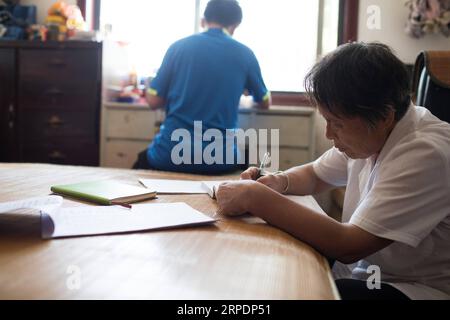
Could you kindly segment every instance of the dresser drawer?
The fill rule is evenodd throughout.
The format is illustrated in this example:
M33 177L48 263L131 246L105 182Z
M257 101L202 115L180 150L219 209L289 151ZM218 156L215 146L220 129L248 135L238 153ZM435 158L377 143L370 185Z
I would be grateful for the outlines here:
M51 108L57 110L61 109L84 110L90 110L97 109L99 102L99 87L95 84L81 81L77 84L73 84L61 82L45 80L44 82L38 83L24 81L19 84L19 104L22 109L46 109Z
M255 115L250 125L250 128L261 129L268 129L268 133L269 135L267 143L270 144L270 129L279 129L279 145L282 146L303 147L307 147L310 145L311 123L311 117L293 116L269 115Z
M98 67L98 53L94 50L54 50L22 49L19 53L19 104L23 109L50 108L95 109L99 102L100 78L100 70Z
M142 141L123 140L117 139L107 139L105 146L105 160L102 166L120 168L131 168L137 159L138 152L139 153L147 148L150 142Z
M311 161L310 156L310 152L307 150L296 149L280 148L279 159L279 164L280 170L285 170L295 166L297 166L305 164Z
M21 49L19 52L19 76L22 80L43 81L61 81L75 83L81 80L90 81L96 81L97 79L93 79L92 74L98 74L100 70L99 67L98 54L97 50L92 50L88 49L82 50L70 49Z
M251 121L252 117L251 114L245 114L239 113L238 116L238 128L240 128L244 130L248 130L247 129L252 127L252 123Z
M87 139L54 139L43 142L29 144L27 143L23 145L22 155L25 162L52 163L58 164L75 165L98 166L98 159L99 149L98 144L91 140Z
M51 111L47 111L34 112L32 116L25 111L23 114L23 125L22 133L24 141L29 141L49 139L55 138L58 139L63 137L78 138L97 139L98 135L98 130L97 126L98 122L98 117L94 112Z
M137 110L110 109L108 112L108 117L106 137L109 138L121 138L134 139L151 140L159 129L159 123L157 120L156 112L149 110L151 109Z
M295 166L301 165L307 163L311 161L310 155L310 151L306 149L284 148L280 148L276 151L278 151L278 170L285 170ZM258 151L262 153L265 151L270 152L273 162L274 160L274 149L273 151L269 145L268 147ZM249 163L250 166L259 166L259 163ZM270 170L277 170L277 168L272 168L271 166ZM262 157L262 154L259 155Z

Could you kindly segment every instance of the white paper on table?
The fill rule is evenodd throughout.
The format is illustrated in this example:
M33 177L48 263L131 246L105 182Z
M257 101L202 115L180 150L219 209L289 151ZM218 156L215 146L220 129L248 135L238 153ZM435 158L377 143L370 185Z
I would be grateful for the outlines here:
M229 182L229 181L225 180L220 180L222 181L202 181L202 186L204 190L206 190L210 197L214 199L216 198L216 193L219 186L221 184L225 182Z
M131 209L118 206L86 206L66 208L61 208L63 197L51 195L43 197L38 197L0 203L0 213L7 213L21 209L39 209L41 214L41 232L42 238L47 239L61 237L128 232L184 226L208 224L217 221L196 210L184 203L164 203L134 204Z
M140 231L182 226L190 226L214 223L216 219L211 218L200 212L194 209L185 203L155 203L151 204L134 204L131 209L117 206L88 206L68 208L62 208L56 211L49 213L43 213L43 222L42 237L46 239L51 238L87 235L119 233L134 231Z
M0 203L0 213L5 213L20 209L37 209L42 211L51 212L61 206L63 200L62 196L51 195L45 196L29 198L25 199Z
M139 179L140 183L141 183L146 187L154 190L158 193L165 194L209 194L211 198L215 198L215 193L219 185L224 182L226 182L229 180L204 181L182 180L158 179Z
M146 187L156 191L157 193L166 194L198 194L207 193L205 189L202 186L202 181L184 180L156 179L139 179L140 183L141 183Z

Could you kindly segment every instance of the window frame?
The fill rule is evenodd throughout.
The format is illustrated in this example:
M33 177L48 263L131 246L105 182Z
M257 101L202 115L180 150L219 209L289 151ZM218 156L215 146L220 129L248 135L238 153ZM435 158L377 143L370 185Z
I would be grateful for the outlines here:
M86 21L91 21L91 23L89 27L91 30L99 30L100 28L100 16L101 0L92 0L90 3L91 7L89 11L93 13L91 17L86 17L86 13L88 12L87 7L87 0L77 0L77 6L79 7L83 17Z
M339 45L349 42L357 41L358 22L359 0L339 0L339 12L338 35L338 45ZM312 106L305 92L295 92L271 91L272 103L274 105L291 106ZM91 28L98 31L99 27L100 13L101 0L92 0L93 6L92 10L93 14L92 20L93 22ZM83 15L86 19L86 0L77 0L77 4L80 8Z

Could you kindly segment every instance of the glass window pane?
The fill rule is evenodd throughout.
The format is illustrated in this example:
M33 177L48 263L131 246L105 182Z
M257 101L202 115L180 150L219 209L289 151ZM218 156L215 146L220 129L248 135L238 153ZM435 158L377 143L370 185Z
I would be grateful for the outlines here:
M319 1L324 1L324 19L322 29L322 54L335 49L337 41L338 0L239 0L243 10L243 22L234 35L235 39L249 46L255 53L260 63L262 72L267 86L271 91L283 91L304 92L303 79L309 69L316 61L318 45ZM203 31L196 20L196 3L199 10L198 15L202 17L208 0L129 0L125 3L115 0L102 1L100 25L111 24L114 39L131 43L128 47L130 68L136 68L140 76L152 75L160 66L163 56L170 44L179 39L191 35L196 30Z
M250 47L255 53L259 61L266 84L271 91L289 91L300 92L304 91L303 82L304 77L311 66L315 63L317 55L317 41L319 0L239 0L243 13L243 22L236 30L234 38ZM207 0L203 0L201 7L203 13Z
M324 55L336 49L338 41L338 34L339 12L339 1L333 0L323 0L324 2L323 22L322 35L322 50L321 54Z
M100 20L100 25L112 24L112 35L114 39L129 42L130 67L135 67L139 75L152 75L160 65L163 57L167 49L174 41L193 34L195 26L195 0L127 0L126 2L114 0L102 1Z
M241 4L244 14L244 19L241 27L236 30L236 39L246 44L252 48L259 59L265 81L271 91L303 91L303 80L306 73L316 60L317 44L318 0L279 0L275 1L265 0L241 0Z

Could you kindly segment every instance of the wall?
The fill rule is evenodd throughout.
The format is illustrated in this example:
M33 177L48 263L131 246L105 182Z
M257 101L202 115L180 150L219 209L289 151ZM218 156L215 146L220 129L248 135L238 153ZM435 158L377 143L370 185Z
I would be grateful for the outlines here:
M416 57L421 50L450 50L450 39L439 34L433 35L428 35L420 39L416 39L412 38L404 32L409 10L405 5L406 0L360 0L359 8L358 27L358 41L379 41L390 45L396 52L399 57L406 63L414 63ZM324 137L325 123L321 116L317 113L316 122L316 156L318 156L328 149L333 144ZM380 7L380 30L367 28L367 20L369 16L366 10L372 5Z
M39 24L43 24L47 15L47 12L49 8L52 4L56 2L56 0L21 0L20 3L22 5L36 5L37 7L37 21ZM64 1L68 4L76 4L78 0L66 0Z
M414 39L404 32L409 12L409 8L405 6L406 0L360 0L358 28L358 40L363 41L380 41L392 47L400 58L406 63L414 63L419 52L423 50L450 50L450 38L446 38L441 34L428 35L420 39ZM370 16L367 12L368 7L372 5L378 6L380 10L380 30L367 28L368 17Z

